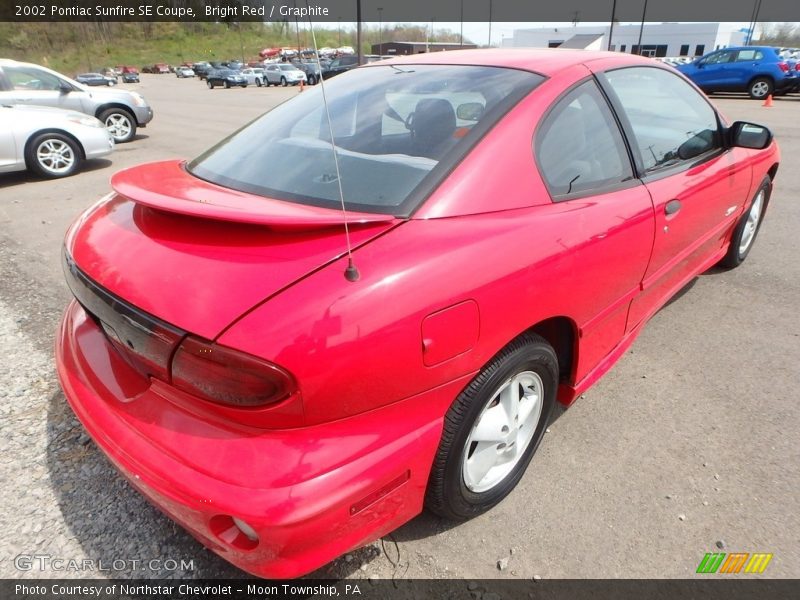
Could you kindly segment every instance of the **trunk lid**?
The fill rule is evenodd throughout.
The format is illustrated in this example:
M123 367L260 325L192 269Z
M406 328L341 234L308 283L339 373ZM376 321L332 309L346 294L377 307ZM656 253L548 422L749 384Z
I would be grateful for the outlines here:
M180 160L145 165L117 173L111 180L114 193L85 213L67 234L66 249L79 271L113 295L172 326L214 340L230 323L261 302L346 253L343 215L340 211L303 205L247 194L205 182L186 172ZM390 215L348 213L352 246L357 248L401 222Z

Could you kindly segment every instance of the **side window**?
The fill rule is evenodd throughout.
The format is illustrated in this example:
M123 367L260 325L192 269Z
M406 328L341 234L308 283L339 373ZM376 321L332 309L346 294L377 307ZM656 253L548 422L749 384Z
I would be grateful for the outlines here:
M540 171L554 199L581 192L598 191L605 187L620 183L632 177L630 164L621 134L614 118L603 96L593 81L588 81L575 88L551 110L537 130L534 143L534 151Z
M709 65L714 64L723 64L728 63L733 61L736 53L732 51L722 51L714 54L710 55L706 58L704 62Z
M6 67L5 72L10 82L12 89L17 90L58 90L60 86L60 81L57 77L39 69L23 67Z
M763 59L763 53L754 49L748 49L746 50L740 50L738 53L737 61L740 62L758 61Z
M679 76L663 69L648 67L632 67L605 72L605 77L613 92L617 97L631 126L645 172L650 172L689 160L720 147L721 143L716 112L701 94Z

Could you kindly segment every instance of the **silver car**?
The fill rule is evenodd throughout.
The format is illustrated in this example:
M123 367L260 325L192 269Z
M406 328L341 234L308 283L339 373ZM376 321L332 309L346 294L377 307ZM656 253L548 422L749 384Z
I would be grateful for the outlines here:
M302 82L306 82L306 74L293 65L288 63L274 63L265 65L264 71L265 81L266 85L280 85L284 86L291 85L297 85Z
M134 138L138 127L143 127L153 119L153 110L139 93L120 89L90 88L47 68L32 64L0 59L0 104L12 104L39 105L79 111L100 119L108 129L117 143L128 142Z
M241 75L245 77L249 85L255 85L261 87L264 83L264 68L245 68L240 71Z
M74 174L85 160L101 157L110 154L114 148L114 140L109 132L97 118L78 112L43 107L23 106L0 106L0 173L27 169L45 178L59 178Z

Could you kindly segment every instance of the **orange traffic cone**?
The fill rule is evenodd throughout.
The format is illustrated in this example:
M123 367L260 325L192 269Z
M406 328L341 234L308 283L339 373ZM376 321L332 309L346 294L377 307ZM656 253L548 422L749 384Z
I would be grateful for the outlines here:
M304 80L302 80L300 82L299 91L301 94L304 90Z
M773 105L773 99L772 94L769 94L765 100L762 106L765 107L772 107Z

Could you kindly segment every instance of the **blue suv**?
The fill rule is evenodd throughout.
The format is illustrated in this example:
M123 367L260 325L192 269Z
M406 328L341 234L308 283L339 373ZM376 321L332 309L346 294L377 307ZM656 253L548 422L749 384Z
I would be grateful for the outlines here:
M688 64L675 66L705 92L746 92L754 99L764 99L770 94L781 95L800 89L800 71L796 70L797 66L785 61L774 47L757 46L726 48L712 52Z

